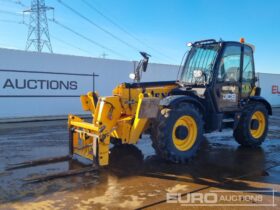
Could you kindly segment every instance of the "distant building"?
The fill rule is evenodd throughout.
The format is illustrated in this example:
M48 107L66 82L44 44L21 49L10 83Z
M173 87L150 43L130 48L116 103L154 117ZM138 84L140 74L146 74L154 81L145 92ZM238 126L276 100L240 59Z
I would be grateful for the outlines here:
M110 95L115 86L123 82L131 82L129 75L134 69L137 63L132 61L113 60L109 59L86 57L53 54L30 52L16 50L0 49L0 107L0 120L5 121L9 118L44 117L64 118L68 113L79 114L84 114L80 102L79 96L95 89L101 95ZM274 106L280 106L280 74L276 74L258 73L259 80L258 84L262 89L262 95ZM157 81L176 80L178 70L179 66L160 64L150 64L147 72L143 74L143 81ZM97 78L94 74L99 75Z
M130 61L114 60L99 58L85 57L21 51L20 50L0 49L0 96L1 100L0 119L12 118L39 117L65 117L68 113L79 114L84 114L80 102L79 96L93 90L94 88L98 91L100 95L111 95L112 91L117 84L124 82L131 82L128 75L133 72L137 62ZM150 64L147 72L143 74L143 81L153 81L176 80L178 66L173 65L155 64ZM99 76L95 78L94 74Z

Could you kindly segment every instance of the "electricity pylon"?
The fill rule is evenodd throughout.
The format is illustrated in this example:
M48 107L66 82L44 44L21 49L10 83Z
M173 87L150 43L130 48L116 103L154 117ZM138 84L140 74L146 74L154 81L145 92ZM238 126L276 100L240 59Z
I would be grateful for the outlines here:
M47 11L51 10L55 10L54 9L53 7L49 7L45 5L45 0L32 0L31 3L31 8L27 10L24 11L24 13L29 13L30 17L29 24L28 35L26 45L26 50L33 50L40 52L42 52L46 46L49 52L53 53L50 37L48 26L48 24Z

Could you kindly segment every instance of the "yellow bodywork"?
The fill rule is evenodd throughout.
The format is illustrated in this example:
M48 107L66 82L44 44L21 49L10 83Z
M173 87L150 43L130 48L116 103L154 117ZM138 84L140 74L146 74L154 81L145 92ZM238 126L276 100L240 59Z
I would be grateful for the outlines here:
M112 96L102 97L98 97L98 94L94 92L90 92L86 95L81 96L81 101L83 109L91 112L93 118L91 122L87 122L76 116L70 115L69 114L68 125L72 133L73 149L73 153L92 160L95 158L100 166L108 165L109 161L109 149L110 139L114 138L120 141L124 144L136 144L141 135L148 127L150 119L153 118L159 109L159 100L164 97L168 96L171 90L178 86L174 82L174 84L159 86L152 86L144 88L140 87L128 88L125 83L114 88Z

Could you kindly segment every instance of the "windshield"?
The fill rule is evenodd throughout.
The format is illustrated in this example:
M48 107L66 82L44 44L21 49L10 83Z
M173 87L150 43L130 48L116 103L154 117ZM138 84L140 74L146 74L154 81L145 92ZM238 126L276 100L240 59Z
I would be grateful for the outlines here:
M181 77L181 82L185 84L191 84L189 85L198 84L207 84L211 81L213 72L212 70L213 70L214 63L218 54L218 51L220 47L218 43L214 43L216 44L212 44L193 46L191 49L189 53L182 72ZM196 71L201 71L202 75L201 77L195 77L195 72L198 72Z

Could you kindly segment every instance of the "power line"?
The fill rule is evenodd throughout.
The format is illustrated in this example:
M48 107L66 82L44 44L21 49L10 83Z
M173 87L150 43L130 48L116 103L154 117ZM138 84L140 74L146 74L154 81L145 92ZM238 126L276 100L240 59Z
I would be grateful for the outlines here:
M123 27L107 16L91 4L86 1L87 0L82 0L82 2L95 11L103 17L122 31L140 43L146 46L165 57L173 60L174 59L166 55L139 39ZM139 49L133 45L123 40L109 31L100 26L71 7L65 3L61 0L57 0L58 2L59 3L77 15L93 25L104 32L108 34L115 39L119 41L129 47L137 51L139 51ZM13 3L23 6L21 7L26 7L26 5L20 0L0 0L0 1L4 1ZM19 16L21 15L13 12L12 12L1 10L0 9L0 13L3 13L11 15ZM108 48L106 49L112 52L112 49L106 47L95 42L95 46L97 43L99 47L103 46L102 49ZM17 23L16 21L2 20L1 22L4 22ZM115 51L112 53L116 54L121 55Z
M17 16L21 16L21 15L15 12L12 12L4 10L0 10L0 13L11 15Z
M59 38L52 35L51 34L52 39L53 39L64 44L73 48L81 51L89 55L92 55L92 53L77 46L63 40Z
M23 24L25 23L17 21L5 19L0 19L0 22L12 23L19 24Z
M11 3L12 1L12 3L20 5L22 7L26 7L28 6L21 2L23 1L20 0L10 0Z
M0 1L4 2L8 2L11 3L11 0L0 0Z
M17 1L13 1L13 3L17 4L23 7L27 7L28 6L23 3L21 2L23 1L18 0Z
M105 50L109 51L114 54L120 57L128 59L127 58L127 57L120 53L99 43L91 39L76 31L65 25L61 23L56 20L51 19L47 19L53 22L57 25L71 32L77 36L84 39L93 44ZM75 46L68 43L64 41L57 39L59 38L53 37L57 40L61 42L86 53L91 54L90 52L80 48L80 47ZM19 24L23 24L27 25L23 22L19 22L5 19L0 20L0 22L15 23ZM20 14L15 13L7 11L1 10L0 9L0 13L10 14L13 15L20 16Z
M138 51L137 52L141 51L136 47L123 40L109 31L100 26L88 18L86 17L82 14L67 4L65 3L61 0L55 0L66 8L68 9L81 18L85 20L91 24L96 27L100 30L114 38L116 40L117 40L127 46L134 50Z
M21 0L0 0L2 1L12 3L17 4L23 7L27 7L24 3L23 4Z
M98 9L92 5L92 4L85 0L82 0L83 3L103 17L112 24L114 25L120 30L125 33L129 36L143 45L151 49L161 55L165 57L166 58L175 60L167 55L166 55L155 48L151 46L145 42L141 40L127 30L119 24L106 15Z
M116 55L121 56L119 57L123 57L127 58L125 56L117 52L112 49L98 43L83 35L75 31L69 27L57 21L58 20L49 19L49 21L51 21L63 28L84 39L101 48L111 52ZM73 48L77 49L86 53L90 55L92 55L92 53L79 47L62 40L63 39L59 39L59 38L52 35L51 36L51 37L58 41L67 45ZM28 25L23 22L16 21L5 19L0 19L0 22L12 23L19 24ZM5 11L0 10L0 12L8 13ZM14 14L16 13L11 13Z
M119 56L122 57L126 58L127 57L123 55L114 50L103 45L99 43L98 43L91 39L76 31L65 25L61 23L56 20L49 20L55 23L57 25L69 31L77 36L80 36L78 37L82 38L87 41L101 48L111 52L114 54Z
M81 51L88 54L88 55L92 55L92 53L77 46L69 43L55 36L51 35L52 39L53 39L64 44L73 48ZM0 22L12 23L17 24L22 24L28 26L28 25L23 22L16 21L5 19L0 19Z

